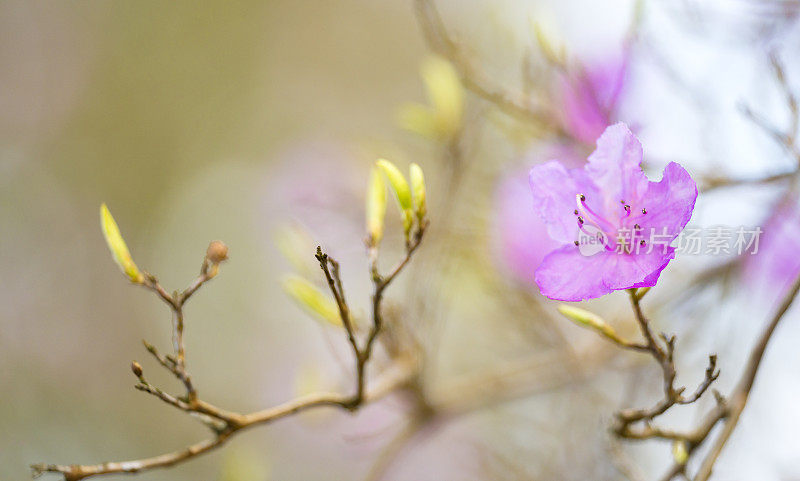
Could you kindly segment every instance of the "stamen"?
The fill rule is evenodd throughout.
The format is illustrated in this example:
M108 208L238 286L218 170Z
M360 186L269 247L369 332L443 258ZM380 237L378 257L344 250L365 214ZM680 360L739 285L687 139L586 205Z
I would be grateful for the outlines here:
M615 229L614 225L591 209L586 203L586 196L583 194L577 194L576 199L577 207L576 211L588 220L590 224L595 225L600 230L606 232L614 231Z
M585 229L582 224L579 224L579 229L585 234L590 237L596 238L602 243L604 248L608 251L612 251L615 249L608 243L608 237L602 232L592 233ZM576 245L579 245L578 241L574 241Z
M625 216L626 217L630 216L631 212L631 208L630 205L626 204L623 207L626 213Z

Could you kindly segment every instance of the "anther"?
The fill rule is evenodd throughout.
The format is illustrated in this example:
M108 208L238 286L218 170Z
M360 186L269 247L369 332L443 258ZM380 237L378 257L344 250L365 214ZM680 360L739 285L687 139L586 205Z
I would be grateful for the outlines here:
M575 215L579 215L579 211L576 209L575 208L574 213Z
M626 201L624 200L620 200L621 205L622 204L626 204Z
M634 225L634 229L641 229L641 226L637 223L635 224Z
M579 194L579 198L582 202L586 200L586 198L584 194Z
M639 246L644 246L646 244L645 240L641 240L639 244L641 245Z
M579 246L579 241L575 240L574 243L575 246Z
M579 216L577 219L578 223L582 225L583 223L584 225L584 220L583 218Z
M647 214L647 212L646 208L643 208L642 210L642 214Z

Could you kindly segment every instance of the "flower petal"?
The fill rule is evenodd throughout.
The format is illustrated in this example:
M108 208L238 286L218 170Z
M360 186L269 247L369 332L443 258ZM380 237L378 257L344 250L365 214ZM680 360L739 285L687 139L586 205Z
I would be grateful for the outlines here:
M600 297L613 291L637 287L644 287L654 285L663 269L674 256L674 248L669 248L664 252L658 248L649 254L626 254L604 251L592 256L583 256L575 246L564 246L547 255L535 273L535 280L542 294L551 299L565 301L577 301Z
M535 274L535 280L542 294L550 299L564 301L578 301L600 297L614 290L603 282L606 271L608 262L618 255L611 252L604 251L592 256L583 256L575 245L567 245L553 251L545 257Z
M597 190L582 169L575 169L567 170L559 161L551 161L534 167L530 172L529 180L533 197L533 205L535 210L545 222L549 236L560 243L571 243L575 240L578 228L576 218L573 213L576 207L576 194L583 193L589 196L596 196Z
M642 227L645 238L653 234L660 236L664 234L668 235L673 239L678 236L690 219L698 193L697 186L686 170L679 164L672 162L665 169L660 182L650 182L647 190L641 200L641 205L647 208L647 214L639 216L639 223Z
M609 266L610 270L605 282L614 290L654 286L661 272L674 257L675 248L671 247L663 248L659 246L654 248L651 253L629 254L618 254L616 262L613 266Z
M647 190L648 180L641 168L643 153L641 144L624 123L617 123L607 128L597 141L597 148L589 157L586 172L603 194L606 212L618 211L620 201L624 200L629 203L635 203Z

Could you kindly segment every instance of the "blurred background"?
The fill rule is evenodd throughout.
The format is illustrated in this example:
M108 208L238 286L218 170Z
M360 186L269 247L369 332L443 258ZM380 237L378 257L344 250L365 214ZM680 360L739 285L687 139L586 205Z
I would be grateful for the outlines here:
M177 393L179 386L146 357L141 340L169 349L170 313L151 293L131 286L110 259L99 228L98 206L107 202L137 263L172 289L182 288L196 276L209 240L222 239L232 251L220 274L187 305L187 364L203 399L242 413L266 407L312 390L351 389L349 352L343 332L317 322L292 303L280 286L285 274L296 271L319 283L312 252L318 243L340 261L351 307L367 312L370 286L363 243L364 192L372 161L386 156L404 170L415 161L426 171L431 229L411 267L387 293L391 319L418 342L423 361L423 390L442 413L419 423L413 405L403 396L390 397L353 415L325 410L294 417L238 435L220 450L170 469L139 474L141 480L171 479L270 480L351 479L434 480L504 479L585 480L656 479L671 461L670 446L658 442L618 444L607 431L615 409L650 405L660 396L660 372L643 356L619 351L557 315L555 303L539 296L532 274L551 242L530 214L526 175L531 165L554 158L579 166L606 125L622 119L643 141L648 170L655 179L669 160L682 163L703 188L691 224L705 226L792 226L800 216L793 181L750 182L797 169L797 158L743 113L745 105L779 129L793 127L785 89L800 89L798 2L785 0L643 1L439 0L443 23L470 62L492 83L519 93L541 116L523 120L467 90L457 129L421 132L403 105L430 102L425 72L431 53L412 0L165 2L55 2L3 0L0 11L0 478L27 479L31 462L90 463L150 456L181 448L206 436L203 425L135 389L128 363L137 358L151 381ZM679 383L694 386L702 377L707 353L718 352L723 393L731 387L784 282L796 275L793 237L783 246L746 259L732 255L679 257L665 272L645 306L659 329L678 334ZM747 411L716 469L718 480L800 480L797 400L800 393L800 312L794 310L773 339ZM636 332L624 292L586 304L627 334ZM401 254L401 227L391 204L382 264L388 268ZM688 429L713 405L713 398L672 412L666 422ZM769 56L776 55L785 69L786 86L777 78ZM308 271L286 256L307 260Z

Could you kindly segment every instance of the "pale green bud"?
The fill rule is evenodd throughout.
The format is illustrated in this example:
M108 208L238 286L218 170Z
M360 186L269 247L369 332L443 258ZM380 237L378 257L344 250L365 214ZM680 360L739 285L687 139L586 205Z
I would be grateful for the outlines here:
M427 212L426 201L426 192L423 172L420 166L413 162L410 167L410 179L414 208L415 212L419 220L422 220L425 216Z
M568 305L563 304L558 306L558 311L563 315L577 324L594 330L614 341L619 341L619 338L613 328L609 325L601 317L596 314L586 310Z
M687 445L685 441L681 440L674 440L672 447L672 454L675 462L681 465L685 464L688 460L689 456Z
M368 236L368 243L372 246L377 246L382 241L387 201L385 182L382 175L376 166L371 171L367 190L366 201L366 224Z
M393 164L387 160L383 159L379 159L376 164L386 176L389 181L390 186L394 194L403 216L404 231L408 233L412 227L413 221L413 209L411 191L405 178L398 168Z
M106 242L115 262L126 276L134 283L142 283L144 277L132 259L126 244L114 219L104 202L100 207L101 226Z

